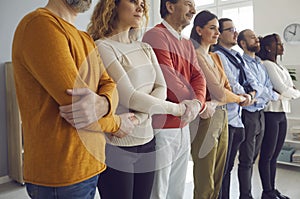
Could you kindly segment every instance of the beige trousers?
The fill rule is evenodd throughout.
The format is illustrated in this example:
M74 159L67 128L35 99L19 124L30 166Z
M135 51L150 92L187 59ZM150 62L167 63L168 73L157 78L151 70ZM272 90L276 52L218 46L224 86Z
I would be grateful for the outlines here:
M191 151L194 164L194 199L217 199L220 191L224 170L227 152L228 140L228 125L227 110L223 109L217 109L213 116L208 119L200 119L199 126L196 134L193 140L192 139Z

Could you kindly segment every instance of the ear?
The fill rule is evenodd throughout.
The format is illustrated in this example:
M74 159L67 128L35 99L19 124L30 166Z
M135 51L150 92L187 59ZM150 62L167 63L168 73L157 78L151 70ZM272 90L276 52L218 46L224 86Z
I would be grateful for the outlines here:
M265 46L265 50L268 52L271 52L271 48L269 46Z
M202 28L200 26L196 26L196 31L199 36L202 36Z
M169 1L167 1L166 4L166 8L169 14L170 13L174 13L174 9L175 10L174 4L173 4Z
M243 40L241 40L240 43L243 48L246 46L246 42Z

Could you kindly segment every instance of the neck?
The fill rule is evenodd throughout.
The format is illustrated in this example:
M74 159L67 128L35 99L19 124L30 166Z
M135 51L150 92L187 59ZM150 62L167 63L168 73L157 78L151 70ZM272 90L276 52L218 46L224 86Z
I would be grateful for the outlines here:
M247 51L249 50L244 50L244 53L253 58L255 58L255 53L253 52Z
M273 62L277 63L277 60L275 56L267 56L267 60L269 60Z
M176 32L178 32L180 35L184 27L179 23L173 20L168 16L164 19Z
M229 50L231 50L231 49L233 46L229 44L226 44L220 41L219 42L218 44L223 47Z
M113 36L110 39L123 43L131 43L131 41L129 37L129 29L125 30L118 29L113 32Z
M48 4L45 7L45 8L53 13L58 16L62 18L66 21L72 24L73 24L77 15L77 13L73 10L72 10L70 6L67 5L64 1L58 0L49 0Z
M209 53L209 51L210 45L209 45L202 43L200 43L202 44L198 47L203 49L205 53Z

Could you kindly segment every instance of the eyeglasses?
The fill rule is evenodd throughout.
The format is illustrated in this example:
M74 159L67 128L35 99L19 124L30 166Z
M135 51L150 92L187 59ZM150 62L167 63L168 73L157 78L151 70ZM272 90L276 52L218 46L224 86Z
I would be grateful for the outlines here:
M277 43L277 45L283 46L285 44L283 43Z
M232 33L237 32L237 29L235 27L232 27L228 28L222 30L224 31L228 31Z

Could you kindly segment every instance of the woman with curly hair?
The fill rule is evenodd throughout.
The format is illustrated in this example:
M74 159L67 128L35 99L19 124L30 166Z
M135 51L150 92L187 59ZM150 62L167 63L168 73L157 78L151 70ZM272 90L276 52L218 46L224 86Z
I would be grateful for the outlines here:
M148 8L145 0L108 0L104 1L99 1L94 10L88 29L88 33L92 36L96 43L102 59L109 75L113 78L117 85L120 101L117 113L129 112L134 112L139 124L134 130L132 134L122 138L109 135L107 136L106 157L107 170L101 174L98 183L98 188L102 199L149 199L150 197L154 178L155 164L155 139L152 126L151 114L171 114L177 116L182 116L185 112L185 105L173 103L165 101L167 90L165 81L163 75L152 48L147 44L137 40L143 26L147 25L148 17ZM112 190L115 188L119 190Z

